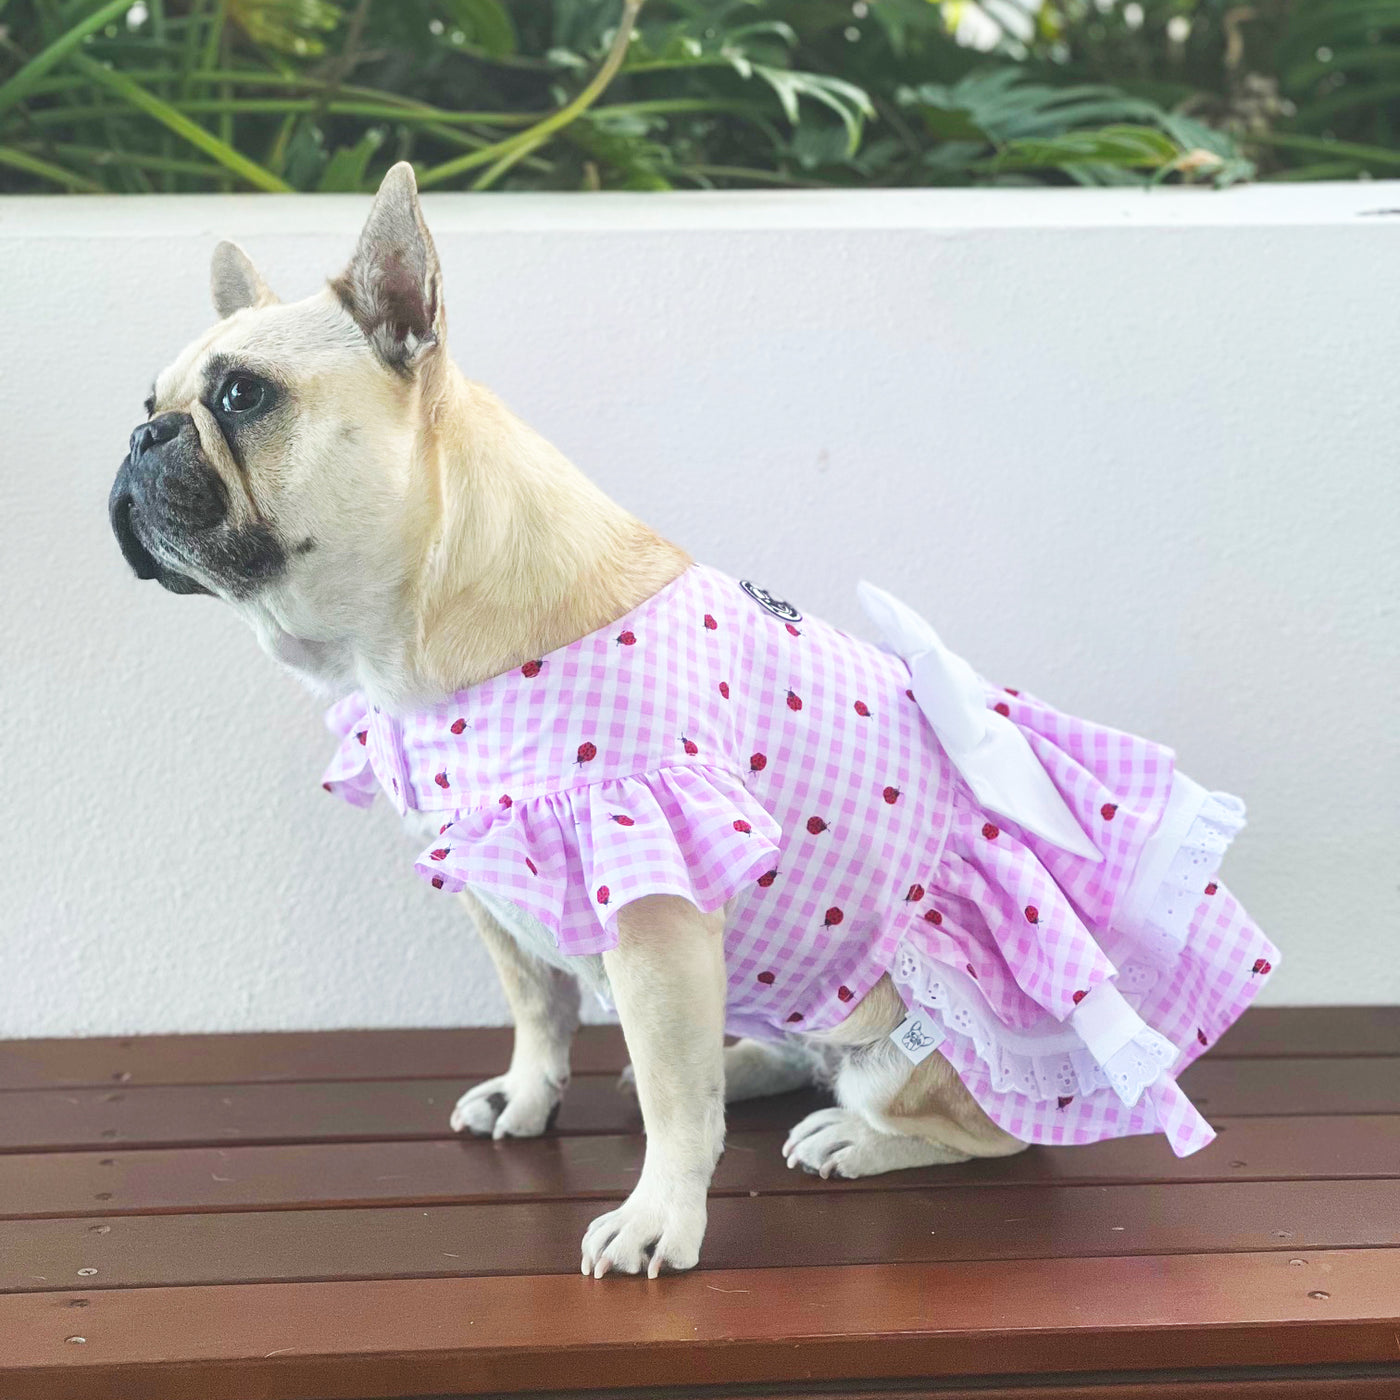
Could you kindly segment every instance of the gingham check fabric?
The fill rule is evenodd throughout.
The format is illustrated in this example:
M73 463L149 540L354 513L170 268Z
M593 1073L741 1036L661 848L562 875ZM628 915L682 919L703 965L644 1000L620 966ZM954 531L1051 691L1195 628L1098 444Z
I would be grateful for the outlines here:
M1103 945L1173 787L1172 754L1157 745L1061 714L1028 696L987 686L987 704L1017 723L1103 860L1071 854L979 809L913 699L904 661L698 564L617 623L422 711L391 716L350 695L326 717L342 741L323 785L361 806L382 789L398 811L442 813L441 834L415 866L439 890L481 885L546 924L564 954L595 954L616 945L616 910L645 894L676 894L709 911L730 902L725 934L730 1032L763 1035L830 1029L888 971L908 994L897 953L954 970L975 989L989 1022L1014 1035L1047 1022L1067 1026L1087 992L1119 975ZM995 1121L1029 1141L1089 1141L1119 1133L1165 1130L1179 1151L1202 1145L1210 1133L1168 1077L1129 1109L1105 1082L1070 1097L1025 1085L997 1087L985 1046L949 1019L943 1048ZM1233 975L1246 919L1220 927L1207 981L1155 978L1168 1003L1134 1002L1144 1020L1172 1038L1205 1015L1170 1004L1168 984L1208 1007L1212 1039L1235 1016L1261 978Z

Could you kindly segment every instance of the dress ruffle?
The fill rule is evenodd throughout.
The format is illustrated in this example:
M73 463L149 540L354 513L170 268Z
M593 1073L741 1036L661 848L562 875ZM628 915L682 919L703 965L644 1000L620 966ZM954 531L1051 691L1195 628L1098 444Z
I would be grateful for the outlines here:
M1086 993L1101 985L1145 1020L1140 1030L1101 1062L1084 1040L1072 1009L1062 1018L1036 1007L987 950L996 946L990 926L974 929L978 911L959 906L964 928L939 927L933 939L923 927L906 933L897 946L892 972L907 1001L933 1013L947 1035L942 1050L996 1122L1018 1137L1028 1135L1016 1102L1059 1105L1065 1141L1084 1140L1082 1129L1113 1124L1114 1133L1162 1131L1179 1156L1208 1144L1215 1134L1177 1086L1174 1077L1241 1013L1277 960L1277 952L1257 933L1258 944L1273 957L1239 956L1237 939L1230 967L1212 969L1233 990L1208 1007L1197 998L1199 1023L1188 1040L1178 1024L1153 1028L1154 1007L1181 980L1181 967L1211 961L1218 910L1250 927L1224 886L1213 880L1229 843L1245 822L1243 804L1226 793L1208 793L1179 774L1176 793L1157 836L1174 842L1170 851L1155 839L1143 850L1139 873L1153 883L1144 893L1135 879L1102 948L1086 934ZM991 886L993 926L1002 917L1003 888ZM1190 815L1184 830L1170 828L1176 811Z
M327 711L324 717L326 725L340 740L336 753L323 775L322 787L358 807L365 808L372 804L379 790L379 784L369 760L367 744L369 739L368 706L362 694L357 691L348 695Z
M616 910L645 895L668 894L688 899L706 913L718 908L776 865L781 828L735 776L721 769L677 765L636 777L618 778L518 801L503 794L493 805L455 814L414 867L437 888L453 891L477 884L521 907L551 930L563 954L600 954L617 945Z

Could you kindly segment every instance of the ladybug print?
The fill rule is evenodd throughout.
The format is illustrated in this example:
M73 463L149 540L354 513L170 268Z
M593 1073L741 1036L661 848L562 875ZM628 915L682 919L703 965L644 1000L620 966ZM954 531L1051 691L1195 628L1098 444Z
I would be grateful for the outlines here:
M791 623L785 623L785 628L790 635L794 637L799 637L803 634Z
M882 793L884 802L890 805L894 805L898 800L902 794L899 788L892 786L885 786Z
M837 995L839 1000L844 1003L852 1000L854 996L853 991L844 984L838 987Z
M1203 1029L1198 1027L1196 1033L1196 1037L1200 1045L1204 1046L1208 1046L1209 1042Z
M434 861L440 862L445 859L450 852L450 848L438 848L430 851L430 858Z
M993 707L996 713L1004 717L1009 717L1010 713L1009 706L1004 702L999 702Z
M967 963L964 968L974 980L979 980L977 971L973 964Z
M1266 975L1272 971L1272 964L1267 960L1262 958L1255 961L1252 970L1252 975Z
M921 902L925 896L925 887L919 883L915 883L910 885L904 898L904 902Z
M759 887L768 888L772 886L778 875L779 871L775 868L766 872L758 878L757 883Z
M538 868L531 858L527 857L525 859L525 864L533 876L534 875L538 876Z
M819 835L829 829L828 825L820 816L814 816L809 818L806 824L807 831L813 835Z
M636 641L635 634L629 630L624 630L616 639L616 643L621 646L628 647L635 645Z
M796 693L789 689L786 693L786 703L789 710L796 712L803 710L803 703L800 697Z
M912 689L906 689L905 694L908 699L917 703L915 694Z
M870 718L871 712L867 704L862 700L856 700L853 707L856 714L863 718Z
M1019 697L1021 692L1017 689L1008 687L1004 687L1005 693L1012 695L1014 697Z
M333 792L333 785L328 781L323 781L322 784L323 789L328 792Z
M1205 886L1204 893L1208 896L1214 896L1219 888L1216 882L1212 881Z
M1118 808L1117 804L1111 803L1104 803L1099 811L1104 821L1112 821L1116 815Z
M527 678L533 678L539 675L542 669L543 663L540 659L528 661L521 667L521 674Z
M802 1022L804 1018L802 1014L798 1012L792 1012L786 1019L789 1024Z
M611 897L608 885L602 885L597 888L596 897L598 903L605 906L609 903Z
M699 750L697 745L690 739L682 734L681 741L684 752L689 756L694 756L698 754Z
M356 733L355 737L361 746L365 746L367 742L367 730L361 730Z
M771 971L766 970L760 972L756 975L756 979L759 983L770 986L774 984L775 980L775 974Z
M931 909L926 911L923 917L925 921L935 926L940 926L943 921L943 915L938 909Z
M445 771L441 771L434 775L434 782L442 789L446 790L450 787L448 776Z
M730 700L730 688L727 681L722 681L718 683L718 689L722 698L726 700Z
M712 631L718 629L718 624L713 615L706 613L703 619L703 623L705 628Z
M752 827L748 821L741 819L735 819L732 824L735 831L741 834L747 835L752 833Z
M460 735L466 730L466 721L462 718L457 718L450 727L451 732L455 735Z
M617 824L624 827L630 827L635 825L634 819L624 814L611 814L611 820Z
M1039 919L1039 913L1037 907L1033 905L1027 905L1024 912L1027 922L1033 925L1037 924Z
M1000 833L999 827L987 821L982 827L981 832L982 836L989 841L993 841L997 839Z
M842 923L844 918L843 911L838 907L832 906L826 910L825 916L822 926L824 929L833 927Z
M596 745L587 741L579 745L576 757L577 764L581 765L592 761L597 755Z
M1082 989L1074 991L1072 999L1075 1005L1078 1005L1088 994L1087 990Z
M508 794L502 794L498 800L498 805L503 809L510 809L513 805L513 798Z
M1074 1101L1073 1096L1059 1096L1057 1099L1057 1107L1060 1111L1066 1108Z
M432 887L441 890L444 886L444 879L439 875L434 875L431 880Z
M749 770L750 774L755 774L764 770L767 765L767 758L765 754L761 752L755 752L750 756L749 765Z
M439 835L445 835L451 824L450 822L442 824L439 829Z

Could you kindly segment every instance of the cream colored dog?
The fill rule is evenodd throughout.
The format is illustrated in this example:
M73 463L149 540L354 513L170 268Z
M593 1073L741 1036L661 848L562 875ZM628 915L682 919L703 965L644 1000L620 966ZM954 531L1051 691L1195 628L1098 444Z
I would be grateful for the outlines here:
M449 358L439 265L407 163L388 172L347 269L315 297L281 305L237 246L223 242L215 251L211 286L220 321L160 374L111 493L112 524L131 567L173 591L221 596L245 615L266 651L330 695L358 688L386 709L408 708L443 698L604 627L656 593L689 565L689 556L616 505L484 388L464 378ZM597 958L562 958L544 927L483 897L464 896L500 974L516 1023L509 1072L469 1090L454 1108L452 1128L500 1138L544 1133L568 1084L571 1039L578 1023L578 981L608 984L626 1037L647 1137L643 1172L625 1203L595 1220L583 1236L583 1272L649 1273L695 1266L705 1229L707 1188L723 1145L724 1102L784 1091L820 1079L833 1084L840 1105L799 1122L783 1148L789 1165L846 1177L1022 1150L986 1117L939 1054L913 1068L887 1038L905 1010L886 978L833 1031L775 1047L746 1040L725 1049L723 920L672 896L645 897L619 911L619 946Z

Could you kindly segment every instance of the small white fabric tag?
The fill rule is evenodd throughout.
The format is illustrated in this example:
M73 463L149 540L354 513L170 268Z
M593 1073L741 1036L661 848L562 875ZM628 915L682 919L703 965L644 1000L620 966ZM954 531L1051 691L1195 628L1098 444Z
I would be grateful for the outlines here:
M910 1013L890 1035L891 1039L911 1063L917 1065L939 1048L943 1038L934 1021L925 1014Z

